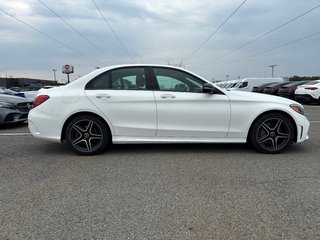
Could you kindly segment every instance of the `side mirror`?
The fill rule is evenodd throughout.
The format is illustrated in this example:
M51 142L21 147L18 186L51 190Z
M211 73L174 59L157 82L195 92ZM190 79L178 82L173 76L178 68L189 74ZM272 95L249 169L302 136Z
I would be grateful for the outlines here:
M211 84L209 83L205 83L203 86L203 93L213 94L217 92L215 87Z

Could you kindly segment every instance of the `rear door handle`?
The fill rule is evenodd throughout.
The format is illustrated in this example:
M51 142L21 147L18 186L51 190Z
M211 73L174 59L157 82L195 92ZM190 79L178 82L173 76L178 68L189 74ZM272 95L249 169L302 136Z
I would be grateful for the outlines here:
M162 94L160 95L162 99L163 97L164 99L169 98L175 98L176 96L172 94Z
M99 94L95 96L96 98L100 99L111 98L111 96L106 94Z

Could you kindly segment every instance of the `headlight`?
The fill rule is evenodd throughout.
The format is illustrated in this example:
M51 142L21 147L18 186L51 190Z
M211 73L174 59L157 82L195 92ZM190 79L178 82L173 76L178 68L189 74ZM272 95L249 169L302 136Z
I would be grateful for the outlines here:
M295 104L291 104L290 107L292 109L296 112L302 115L304 115L304 108L302 106Z
M14 111L15 107L13 104L6 102L0 102L0 108L13 109Z

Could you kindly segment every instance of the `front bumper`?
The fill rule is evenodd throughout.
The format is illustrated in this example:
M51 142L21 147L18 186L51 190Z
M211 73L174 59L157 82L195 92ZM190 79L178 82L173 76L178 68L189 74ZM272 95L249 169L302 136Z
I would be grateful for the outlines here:
M296 123L297 131L297 135L296 142L302 142L308 139L309 139L308 134L309 129L310 125L310 123L308 119L305 116L301 115L300 115L295 119Z
M1 108L0 111L0 124L6 124L22 122L26 121L28 118L28 112L24 112L22 111L9 109Z

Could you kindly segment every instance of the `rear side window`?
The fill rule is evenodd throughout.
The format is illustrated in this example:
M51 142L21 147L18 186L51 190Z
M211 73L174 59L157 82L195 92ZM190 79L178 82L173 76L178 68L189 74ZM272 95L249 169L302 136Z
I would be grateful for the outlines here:
M112 89L119 90L146 90L147 88L147 84L145 74L145 69L143 68L123 68L121 69L117 69L112 71L111 73L111 77Z
M85 88L87 90L96 90L111 89L110 75L109 72L104 72L96 77L87 84Z
M91 80L86 86L85 90L101 90L105 89L120 90L147 90L147 84L145 74L145 68L120 68L103 73Z

